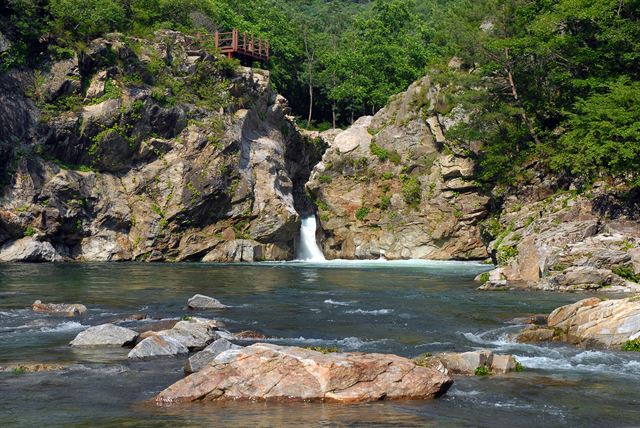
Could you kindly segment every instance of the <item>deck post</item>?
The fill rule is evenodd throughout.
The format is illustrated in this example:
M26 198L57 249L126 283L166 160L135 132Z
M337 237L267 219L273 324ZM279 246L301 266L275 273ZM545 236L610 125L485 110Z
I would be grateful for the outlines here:
M215 45L216 49L218 49L220 48L219 43L219 32L217 29L215 32Z
M232 37L233 51L237 51L238 49L238 30L235 28L234 28L232 33Z

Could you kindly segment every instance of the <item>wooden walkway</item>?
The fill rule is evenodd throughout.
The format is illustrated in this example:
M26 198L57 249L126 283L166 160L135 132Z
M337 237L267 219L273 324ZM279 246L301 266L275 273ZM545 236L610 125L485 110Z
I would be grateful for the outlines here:
M215 45L221 52L229 57L239 56L267 62L270 56L270 46L269 41L257 38L245 32L241 33L235 28L229 32L215 32Z

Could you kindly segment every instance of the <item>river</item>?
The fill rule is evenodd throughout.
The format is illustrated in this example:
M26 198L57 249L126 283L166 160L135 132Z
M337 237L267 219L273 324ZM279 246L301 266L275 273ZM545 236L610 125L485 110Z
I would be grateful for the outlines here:
M573 302L587 295L537 292L478 292L472 278L487 267L479 264L452 262L382 262L270 263L247 265L183 264L0 264L0 364L32 362L60 363L66 367L59 371L21 374L0 372L0 426L265 426L487 426L496 427L637 425L640 418L640 358L634 353L591 351L558 344L539 346L515 344L508 340L508 334L521 328L508 322L525 314L546 313L560 305ZM503 376L458 378L445 396L435 401L385 402L354 406L312 403L227 403L160 409L145 402L182 376L183 359L170 358L152 361L127 361L127 349L79 351L67 345L82 329L140 312L156 318L182 317L187 298L198 292L216 297L231 308L199 314L224 320L230 331L257 330L266 334L276 343L304 346L335 346L346 351L375 351L412 357L425 352L462 351L483 348L516 355L527 371ZM85 303L89 313L81 318L67 319L32 313L28 308L36 298L46 302ZM123 324L135 328L143 325L144 320Z

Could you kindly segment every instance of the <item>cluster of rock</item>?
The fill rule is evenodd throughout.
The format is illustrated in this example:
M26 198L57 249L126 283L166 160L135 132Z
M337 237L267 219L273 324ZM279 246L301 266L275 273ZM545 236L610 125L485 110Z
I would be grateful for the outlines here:
M272 91L268 72L243 68L230 74L197 38L162 29L146 40L112 34L88 43L84 54L45 65L39 70L12 70L0 76L0 261L50 261L187 260L226 261L284 260L293 258L295 241L300 223L298 211L307 204L304 188L312 167L320 158L322 147L303 138L288 115L287 101ZM205 76L213 82L198 92ZM209 98L204 102L198 98L204 93Z
M560 307L554 310L548 317L546 325L537 325L531 326L518 334L515 339L520 342L562 341L577 345L588 347L619 349L625 342L640 339L640 301L636 298L604 300L595 297L581 300L576 303Z
M405 399L430 399L444 394L453 382L450 374L474 375L478 368L485 368L488 374L503 374L516 369L515 357L507 355L497 355L490 351L439 354L433 357L411 359L389 354L345 353L333 350L292 347L258 342L243 347L233 341L246 341L255 342L266 338L260 332L248 331L233 334L224 329L224 324L217 320L198 317L186 317L181 320L150 321L144 316L136 315L125 319L91 327L81 332L70 342L70 346L83 348L120 347L132 348L126 356L131 360L188 355L184 368L186 376L157 395L155 402L161 405L180 402L227 400L264 400L327 401L347 403ZM82 305L46 304L36 301L33 309L56 315L76 314ZM213 297L197 294L188 300L187 308L201 310L227 308ZM31 365L23 367L10 366L0 367L0 371L21 371L56 370L63 367ZM143 330L138 331L117 325L117 322L144 321Z
M420 365L430 366L434 364L440 363L450 372L454 374L465 375L479 375L479 369L481 374L504 374L518 370L518 363L516 359L513 355L497 354L490 350L480 350L460 353L440 353L433 356L419 357L417 359Z
M435 83L428 76L411 85L407 91L392 97L389 104L372 117L362 117L344 132L325 136L330 145L319 164L315 168L307 186L318 207L320 229L318 236L326 258L361 259L384 257L390 259L482 259L488 256L480 234L479 223L487 217L489 198L481 192L473 178L475 164L469 153L478 150L476 146L463 147L445 139L445 132L468 118L461 106L447 105L448 93L456 89Z
M512 288L525 287L561 291L594 290L617 292L640 292L640 226L637 203L618 200L615 196L616 191L602 185L594 188L595 195L580 195L570 192L550 194L552 190L531 196L530 200L521 195L508 198L499 217L485 223L485 232L492 236L488 248L498 266L495 270L476 278L483 283L481 289ZM541 185L536 188L540 192L546 188Z

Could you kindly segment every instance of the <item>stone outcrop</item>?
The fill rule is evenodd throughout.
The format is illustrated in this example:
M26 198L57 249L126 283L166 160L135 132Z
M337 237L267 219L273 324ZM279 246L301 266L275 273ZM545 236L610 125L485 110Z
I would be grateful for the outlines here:
M78 304L69 304L43 303L39 300L36 300L32 305L32 309L34 312L38 312L50 314L55 315L62 315L66 316L71 317L82 315L87 311L86 305Z
M483 284L482 289L509 288L533 288L562 291L592 290L616 292L640 292L640 266L638 262L640 243L640 218L638 214L639 201L626 191L600 184L594 187L592 195L565 192L553 193L540 200L535 200L543 195L536 194L532 202L521 196L507 198L500 216L484 223L484 231L490 238L488 248L498 266L494 271L477 277Z
M130 329L110 324L104 324L92 327L79 333L70 343L71 346L125 346L132 345L136 340L138 336L138 333Z
M0 181L0 261L57 261L62 260L107 261L133 260L150 261L245 261L293 259L300 222L298 211L308 204L304 189L313 165L320 159L323 147L300 135L290 116L286 100L272 91L268 72L240 67L234 71L197 38L163 29L144 40L112 34L88 43L83 55L43 65L42 69L0 74L0 169L4 174Z
M405 399L429 399L444 394L453 382L448 375L435 369L418 366L411 360L393 355L352 353L324 354L316 351L294 347L287 347L270 344L255 344L249 347L227 351L219 355L205 368L175 383L156 396L155 403L162 404L223 400L284 400L323 401L347 403Z
M199 310L218 309L222 309L228 307L216 299L211 297L199 294L196 294L188 300L187 305L189 309Z
M187 375L198 371L205 367L215 359L221 353L231 349L240 349L241 347L232 343L225 339L222 338L215 341L199 352L198 352L190 357L185 365L184 371Z
M607 300L602 300L598 298L590 298L555 309L549 316L547 327L535 327L527 329L517 335L515 339L521 342L544 341L548 340L563 341L577 345L588 347L620 349L621 345L628 341L640 339L640 301L634 298Z
M468 154L472 149L445 139L444 132L467 119L465 113L456 105L444 110L443 102L447 88L433 82L429 76L409 86L406 92L392 97L388 105L374 116L361 118L349 129L328 139L331 145L314 171L307 187L315 200L320 220L318 236L326 258L363 259L385 257L389 259L482 259L488 256L480 235L479 222L487 217L489 198L482 194L474 180L474 162Z
M13 241L0 246L0 262L51 262L62 261L63 257L59 254L51 243L46 241L39 241L34 237L24 237L24 238Z

